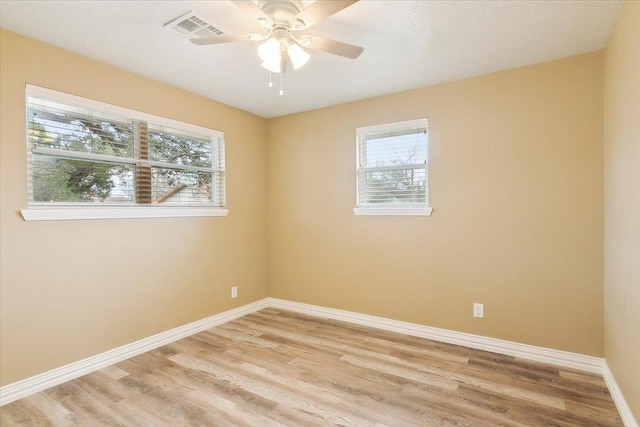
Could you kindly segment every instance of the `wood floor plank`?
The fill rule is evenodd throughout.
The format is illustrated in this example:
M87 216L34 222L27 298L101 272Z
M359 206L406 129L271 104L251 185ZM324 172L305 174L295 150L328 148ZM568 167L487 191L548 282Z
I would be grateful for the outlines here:
M336 426L406 427L413 426L510 426L583 426L606 427L623 426L602 376L507 356L277 309L265 309L159 348L1 407L0 422L2 426L225 426L233 427Z

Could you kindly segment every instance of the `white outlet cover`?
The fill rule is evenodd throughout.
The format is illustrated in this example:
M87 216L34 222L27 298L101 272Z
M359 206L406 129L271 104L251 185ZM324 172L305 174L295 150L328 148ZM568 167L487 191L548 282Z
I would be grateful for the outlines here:
M237 286L235 286L231 288L231 298L236 298L237 296L238 290Z
M477 318L483 318L484 316L484 305L480 303L474 303L473 306L473 316Z

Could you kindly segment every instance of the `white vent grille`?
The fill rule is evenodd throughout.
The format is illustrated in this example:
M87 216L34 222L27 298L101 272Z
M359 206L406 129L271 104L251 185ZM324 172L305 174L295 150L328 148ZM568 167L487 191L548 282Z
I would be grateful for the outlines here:
M190 12L168 23L163 26L167 29L189 38L196 38L218 37L223 35L226 33L223 29L208 22L203 17L199 16L192 12Z

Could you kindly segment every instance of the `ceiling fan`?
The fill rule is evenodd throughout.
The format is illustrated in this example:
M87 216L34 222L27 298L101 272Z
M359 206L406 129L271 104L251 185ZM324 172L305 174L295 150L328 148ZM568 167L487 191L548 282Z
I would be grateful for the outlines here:
M268 30L266 34L227 35L218 37L202 38L194 38L189 41L197 45L204 45L248 41L258 42L266 41L258 47L258 54L262 61L262 66L269 71L276 73L284 73L290 60L294 69L300 68L309 60L310 56L303 48L318 50L351 59L357 58L363 51L362 47L334 40L324 38L304 33L307 29L319 22L357 2L359 0L317 0L304 9L302 0L230 0Z

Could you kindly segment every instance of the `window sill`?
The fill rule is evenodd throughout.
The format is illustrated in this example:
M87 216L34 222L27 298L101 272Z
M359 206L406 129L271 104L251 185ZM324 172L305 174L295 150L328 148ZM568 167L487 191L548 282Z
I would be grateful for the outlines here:
M138 206L134 207L104 207L33 207L21 210L21 214L25 221L71 220L119 219L155 218L176 217L194 217L227 216L228 209L216 207L142 207Z
M353 209L354 215L363 215L386 216L430 216L433 209L430 207L419 207L421 208L413 207L409 208L409 207L404 208L398 207L390 208L359 207Z

